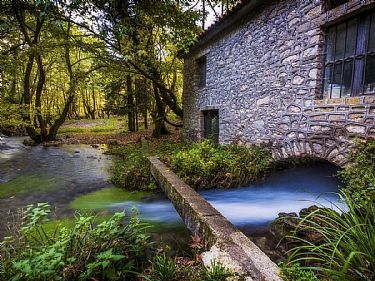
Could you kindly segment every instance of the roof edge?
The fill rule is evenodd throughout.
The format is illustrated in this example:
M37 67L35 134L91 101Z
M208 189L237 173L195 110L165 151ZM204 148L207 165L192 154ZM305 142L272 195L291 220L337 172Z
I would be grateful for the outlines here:
M198 40L195 44L191 46L188 52L182 56L184 58L196 52L200 48L205 45L212 40L231 27L235 24L247 18L251 12L263 4L271 1L253 0L248 0L245 2L241 2L231 10L219 20L212 25L205 31L199 36Z

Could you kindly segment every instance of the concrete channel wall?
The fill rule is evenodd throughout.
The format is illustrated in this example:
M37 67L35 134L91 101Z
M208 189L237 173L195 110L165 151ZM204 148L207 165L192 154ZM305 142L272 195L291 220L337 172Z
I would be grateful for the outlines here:
M188 185L184 182L156 157L150 157L151 169L152 175L171 201L183 220L185 224L192 233L200 236L204 241L208 251L203 254L203 260L204 264L210 266L213 261L220 262L233 271L238 273L247 280L258 280L271 281L282 280L279 273L279 269L275 263L250 240L209 203Z

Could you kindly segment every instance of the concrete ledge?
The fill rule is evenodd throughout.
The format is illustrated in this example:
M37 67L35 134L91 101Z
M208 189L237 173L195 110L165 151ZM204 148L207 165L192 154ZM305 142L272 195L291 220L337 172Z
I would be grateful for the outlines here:
M271 281L282 280L279 273L279 269L276 264L271 261L268 256L264 253L247 237L231 223L219 212L193 189L185 183L164 164L156 157L150 157L149 160L151 164L151 173L160 186L170 199L186 225L193 234L197 234L201 236L207 246L208 251L203 254L203 261L205 265L210 266L213 260L222 262L225 266L249 280L258 280Z

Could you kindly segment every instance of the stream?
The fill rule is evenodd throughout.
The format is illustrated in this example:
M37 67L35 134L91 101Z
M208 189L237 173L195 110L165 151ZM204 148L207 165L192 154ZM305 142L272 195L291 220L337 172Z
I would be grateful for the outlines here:
M0 237L6 232L6 221L10 218L10 213L29 204L40 202L48 202L54 209L55 216L59 219L73 216L77 210L93 211L101 210L107 215L115 211L124 210L128 213L132 213L135 207L141 218L156 225L172 236L176 233L187 235L182 222L172 205L163 194L156 194L140 192L131 193L115 187L109 181L109 170L113 157L104 153L107 148L103 145L99 146L81 145L65 145L46 147L41 146L27 147L23 145L24 138L16 137L2 138L0 140L0 215L2 219L0 226ZM201 191L200 194L247 235L263 237L262 230L267 229L270 223L281 212L297 212L314 204L332 208L337 202L337 195L339 180L334 176L339 169L330 163L318 163L311 166L300 167L274 172L258 183L244 187L225 190L219 189Z

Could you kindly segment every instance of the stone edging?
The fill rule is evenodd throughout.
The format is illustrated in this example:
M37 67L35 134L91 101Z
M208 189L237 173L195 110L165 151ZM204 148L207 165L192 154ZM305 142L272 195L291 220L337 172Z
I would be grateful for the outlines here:
M278 266L248 238L231 223L227 219L202 197L188 185L184 182L156 157L148 157L151 164L151 173L159 185L170 199L186 225L193 234L197 234L201 236L206 244L209 251L203 253L203 261L205 265L211 265L212 261L218 261L222 263L231 270L238 273L246 278L246 280L252 280L277 281L281 280Z

